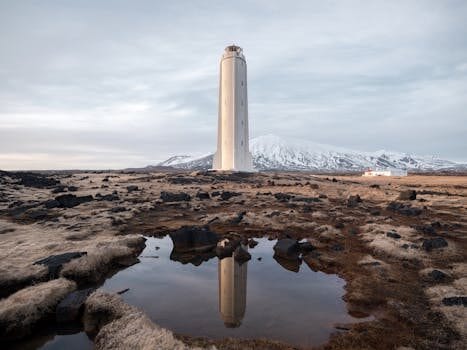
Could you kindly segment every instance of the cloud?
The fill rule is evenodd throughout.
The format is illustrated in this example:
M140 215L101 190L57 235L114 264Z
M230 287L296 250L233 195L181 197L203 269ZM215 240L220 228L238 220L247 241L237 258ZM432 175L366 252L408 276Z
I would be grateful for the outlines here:
M296 1L290 4L279 1L202 2L124 1L91 1L69 2L46 0L40 3L0 0L0 161L0 169L71 168L118 168L153 164L175 154L203 154L214 150L216 142L218 65L223 48L234 41L244 48L248 64L250 128L252 137L270 133L363 150L389 149L424 154L434 154L444 158L466 161L467 107L467 29L464 22L467 15L467 4L462 1L395 1L391 2L375 1Z

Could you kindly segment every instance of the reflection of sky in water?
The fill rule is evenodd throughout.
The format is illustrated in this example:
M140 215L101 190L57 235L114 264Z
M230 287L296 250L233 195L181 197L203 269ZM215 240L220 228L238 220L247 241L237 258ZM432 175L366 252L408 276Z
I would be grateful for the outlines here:
M172 248L172 240L168 236L162 239L148 239L139 264L119 272L104 284L103 289L115 292L127 288L131 289L123 295L125 301L142 309L157 323L178 333L198 336L255 338L264 337L302 345L317 344L326 341L336 322L350 322L354 319L347 314L345 304L342 300L344 281L336 276L313 271L303 262L298 273L290 272L279 265L273 258L273 246L276 242L258 238L259 244L254 248L249 250L253 258L248 263L246 313L239 328L226 328L219 312L218 279L218 258L213 258L197 267L190 264L184 265L169 259ZM258 256L263 261L257 261Z

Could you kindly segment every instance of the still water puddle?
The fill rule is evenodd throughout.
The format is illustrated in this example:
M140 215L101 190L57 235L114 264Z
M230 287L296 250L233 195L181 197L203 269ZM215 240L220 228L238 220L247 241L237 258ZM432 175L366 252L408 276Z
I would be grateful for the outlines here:
M229 337L246 338L265 338L283 341L298 345L315 345L325 342L334 330L334 323L356 322L347 312L343 298L345 281L336 276L312 271L306 264L302 264L298 272L292 272L299 266L288 266L282 262L283 266L273 258L273 247L276 241L260 238L258 246L248 250L252 257L250 261L240 264L231 257L220 260L215 257L196 266L171 260L172 244L171 238L167 236L161 239L149 238L140 258L141 262L118 273L104 283L102 289L114 292L129 288L122 296L126 302L144 310L154 322L177 333L195 336L205 336L215 338Z
M121 296L126 302L143 310L154 322L179 334L217 338L229 337L244 338L264 338L281 341L300 346L318 345L327 341L336 323L349 323L358 321L348 314L343 299L345 281L337 276L313 271L304 263L273 258L273 247L276 241L264 238L256 239L259 243L256 247L248 249L252 259L240 265L232 256L220 260L212 255L187 262L187 255L175 254L170 236L162 238L148 238L139 263L117 273L107 280L101 288L107 291L114 292L130 289ZM60 332L56 331L29 341L20 348L38 349L92 349L93 345L84 332Z

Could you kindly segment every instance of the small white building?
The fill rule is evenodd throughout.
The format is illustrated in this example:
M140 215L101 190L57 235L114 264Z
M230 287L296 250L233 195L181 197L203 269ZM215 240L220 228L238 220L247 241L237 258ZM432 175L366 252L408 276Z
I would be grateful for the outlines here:
M394 168L387 168L389 169L384 169L372 170L370 169L364 172L363 176L407 176L407 170L400 169Z

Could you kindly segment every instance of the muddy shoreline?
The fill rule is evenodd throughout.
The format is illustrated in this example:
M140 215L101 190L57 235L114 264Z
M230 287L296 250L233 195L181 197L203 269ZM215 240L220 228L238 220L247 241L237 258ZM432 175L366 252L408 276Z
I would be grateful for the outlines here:
M114 271L131 265L144 246L142 236L161 236L184 227L207 227L221 237L244 239L255 237L288 238L308 241L315 249L300 257L302 266L342 277L347 282L345 298L349 314L359 317L373 316L373 321L342 326L323 348L330 349L392 349L402 346L418 349L461 349L467 338L465 326L466 310L463 301L467 294L466 250L467 178L462 176L411 176L404 178L380 178L370 179L353 176L318 176L302 173L219 174L202 172L136 174L80 172L76 174L18 175L2 173L0 181L0 282L3 297L0 301L0 325L11 328L12 317L20 314L29 315L31 309L18 308L14 302L19 293L34 295L42 283L56 283L64 292L53 296L58 304L70 291L97 284ZM207 339L176 335L175 342L200 347L215 346L222 349L255 348L287 349L296 347L266 340ZM106 348L109 338L98 334L107 332L114 337L127 331L120 320L126 312L115 311L100 326L91 331L97 334L98 348ZM35 305L35 316L26 323L15 325L7 336L33 334L35 325L54 314L54 301L47 308L39 307L44 302L39 300ZM34 263L42 259L70 252L87 252L83 255L63 263L52 277L49 267ZM162 331L138 314L149 335ZM94 312L94 321L112 309L112 305L101 306L99 316ZM112 297L105 297L113 303L123 310L128 310ZM104 326L115 323L115 328ZM84 312L89 308L85 303Z

